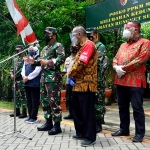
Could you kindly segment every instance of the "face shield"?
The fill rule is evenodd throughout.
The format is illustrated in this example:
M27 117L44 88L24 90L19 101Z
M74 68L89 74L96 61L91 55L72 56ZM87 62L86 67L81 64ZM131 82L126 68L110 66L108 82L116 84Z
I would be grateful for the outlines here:
M29 58L30 57L34 57L32 58L37 59L39 56L39 51L37 47L36 46L32 47L34 46L30 46L28 49Z
M78 45L78 39L76 38L76 34L78 34L74 32L74 33L71 32L69 33L71 41L73 46Z

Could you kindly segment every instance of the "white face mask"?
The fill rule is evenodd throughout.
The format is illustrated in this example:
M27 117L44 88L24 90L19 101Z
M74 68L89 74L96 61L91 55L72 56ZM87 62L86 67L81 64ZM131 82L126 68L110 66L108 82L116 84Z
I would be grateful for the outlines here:
M78 44L78 40L74 35L71 39L73 45L77 45Z
M132 38L134 33L135 29L134 27L131 27L130 30L124 28L123 34L123 38L128 38L128 39Z
M131 31L130 31L126 29L126 30L123 31L123 38L131 38L132 34Z

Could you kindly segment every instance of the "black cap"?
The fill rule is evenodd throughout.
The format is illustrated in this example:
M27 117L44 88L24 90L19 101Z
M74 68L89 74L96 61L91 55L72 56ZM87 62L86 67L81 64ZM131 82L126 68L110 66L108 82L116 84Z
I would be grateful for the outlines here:
M45 28L44 32L51 33L51 32L55 34L57 34L57 29L53 27L46 27L46 30Z
M15 48L17 50L23 50L24 46L22 45L16 45Z
M92 33L95 29L96 28L87 28L86 31L87 35L88 34Z

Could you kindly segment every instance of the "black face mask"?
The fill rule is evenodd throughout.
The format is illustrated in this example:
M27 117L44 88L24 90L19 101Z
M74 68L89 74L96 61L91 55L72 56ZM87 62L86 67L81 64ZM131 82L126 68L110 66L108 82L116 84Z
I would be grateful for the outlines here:
M15 54L16 53L17 54L19 55L17 56L21 56L23 53L18 54L20 51L21 52L23 50L16 50Z
M92 36L88 36L88 39L92 41L93 41L94 37Z
M51 36L45 35L45 40L47 44L52 38Z
M78 49L78 47L76 46L71 46L70 51L72 53L77 53Z

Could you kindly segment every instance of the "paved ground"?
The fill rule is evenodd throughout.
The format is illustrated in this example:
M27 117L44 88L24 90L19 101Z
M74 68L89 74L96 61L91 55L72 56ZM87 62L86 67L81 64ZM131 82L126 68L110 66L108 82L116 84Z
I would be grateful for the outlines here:
M41 112L39 115L39 122L35 124L30 124L24 123L24 119L20 119L16 118L16 127L18 132L20 129L22 134L32 138L32 140L30 140L16 133L14 135L14 123L14 119L9 117L10 111L8 110L0 109L0 150L150 150L150 116L146 114L146 134L144 139L142 143L132 143L132 138L134 134L134 122L131 113L131 136L121 137L113 137L112 138L111 133L118 130L119 128L119 122L117 105L112 105L114 106L107 106L107 111L105 117L105 125L103 125L103 130L102 132L97 134L97 140L95 145L94 146L86 147L81 147L80 144L81 141L72 139L72 135L76 134L75 133L74 126L72 120L63 120L61 124L62 129L63 133L54 136L50 136L45 132L38 132L37 130L37 126L41 126L44 122L43 115ZM7 135L2 137L1 135L4 133L10 133L8 132L12 132L13 134ZM150 102L150 101L144 103L146 107ZM67 114L69 112L63 112L63 116Z

